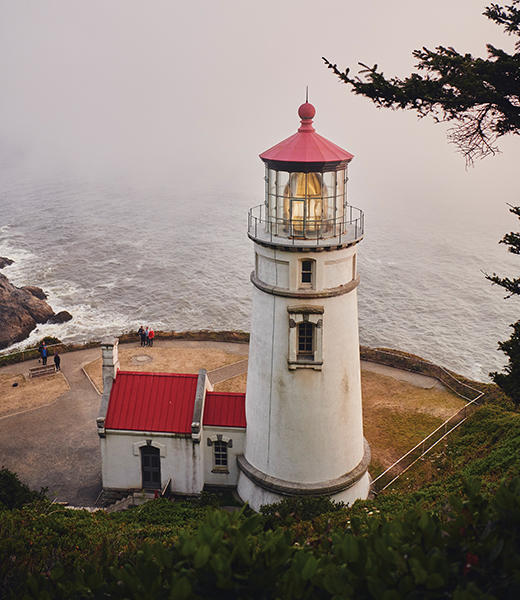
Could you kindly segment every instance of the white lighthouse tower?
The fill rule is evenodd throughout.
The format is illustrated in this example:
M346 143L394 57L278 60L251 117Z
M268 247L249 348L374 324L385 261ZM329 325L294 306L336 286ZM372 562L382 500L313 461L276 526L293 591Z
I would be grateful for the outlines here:
M315 108L307 102L298 109L301 125L297 133L260 155L266 167L265 203L250 210L247 235L254 241L255 262L251 280L254 287L246 403L247 433L245 454L238 457L239 469L238 494L256 510L264 504L280 501L284 496L323 495L349 503L368 496L370 449L363 436L357 301L356 289L359 282L356 265L357 246L363 237L363 212L347 203L347 168L353 156L316 133L313 126Z

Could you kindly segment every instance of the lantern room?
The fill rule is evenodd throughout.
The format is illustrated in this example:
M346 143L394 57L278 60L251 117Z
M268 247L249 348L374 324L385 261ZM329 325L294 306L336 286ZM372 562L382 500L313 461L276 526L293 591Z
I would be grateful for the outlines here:
M283 240L273 240L273 236L290 240L292 244L311 242L318 245L333 243L343 243L347 238L358 241L363 235L363 212L347 204L348 165L354 156L315 132L313 121L316 111L312 104L306 102L300 106L298 113L301 123L298 132L260 155L266 169L265 204L250 210L249 235L258 241L265 241L266 236L277 244Z

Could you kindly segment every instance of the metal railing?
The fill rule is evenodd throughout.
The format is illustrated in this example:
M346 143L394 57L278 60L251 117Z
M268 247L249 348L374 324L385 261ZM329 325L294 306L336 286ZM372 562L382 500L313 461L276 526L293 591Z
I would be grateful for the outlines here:
M359 209L349 205L345 208L345 213L342 217L327 219L304 219L296 218L288 219L276 217L267 214L265 203L249 209L248 218L248 235L255 240L283 245L322 246L329 246L350 243L360 240L364 234L364 213Z
M377 494L381 493L388 488L415 464L463 423L467 418L478 406L478 398L468 403L439 427L402 457L372 481L372 491ZM479 397L483 396L483 391Z

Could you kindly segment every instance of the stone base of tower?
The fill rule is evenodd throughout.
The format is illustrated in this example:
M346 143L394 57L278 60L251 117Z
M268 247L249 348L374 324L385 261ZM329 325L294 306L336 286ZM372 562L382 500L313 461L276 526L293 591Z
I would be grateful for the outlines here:
M284 497L324 495L337 502L342 502L351 505L358 499L365 499L369 496L371 482L368 470L368 466L370 462L370 449L365 439L365 450L363 459L354 470L336 479L313 484L307 484L285 481L266 475L251 465L243 455L237 457L240 470L237 489L238 495L244 502L248 502L250 507L258 512L261 506L281 501Z

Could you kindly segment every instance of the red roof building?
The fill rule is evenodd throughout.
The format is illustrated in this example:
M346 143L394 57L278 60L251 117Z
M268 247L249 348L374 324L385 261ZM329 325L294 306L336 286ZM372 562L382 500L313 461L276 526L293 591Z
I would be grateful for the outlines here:
M205 370L201 369L198 374L183 374L119 371L118 340L108 340L102 344L104 390L97 424L101 445L103 488L115 490L161 490L165 487L178 494L199 494L203 488L235 488L238 477L237 455L244 453L246 431L245 394L214 392Z

